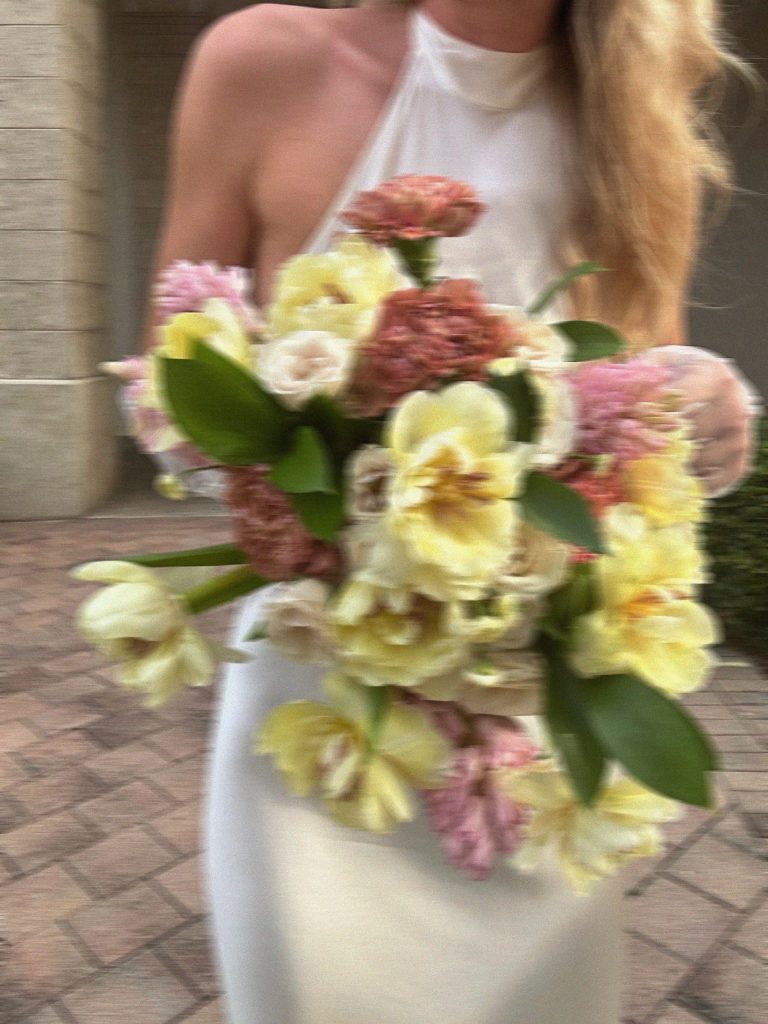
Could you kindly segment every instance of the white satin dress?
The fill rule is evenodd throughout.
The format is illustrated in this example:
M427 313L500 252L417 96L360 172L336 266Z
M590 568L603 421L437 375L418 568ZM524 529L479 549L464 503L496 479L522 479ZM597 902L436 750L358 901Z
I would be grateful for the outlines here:
M386 838L347 830L331 822L312 799L291 797L269 759L252 754L252 734L269 709L294 698L322 699L319 668L291 663L264 642L242 645L254 659L228 668L223 685L209 785L207 861L215 943L231 1024L617 1024L619 1017L619 888L606 883L589 899L574 897L551 865L528 877L501 866L489 881L477 882L444 863L439 843L421 818ZM559 272L555 250L568 211L571 149L568 130L550 85L550 50L514 54L485 50L449 36L422 12L411 14L411 41L404 67L386 109L329 215L305 248L323 251L336 228L334 215L356 191L403 172L445 174L473 183L491 208L470 235L444 243L444 273L478 276L492 301L524 305ZM259 621L260 594L245 601L234 630L236 640Z

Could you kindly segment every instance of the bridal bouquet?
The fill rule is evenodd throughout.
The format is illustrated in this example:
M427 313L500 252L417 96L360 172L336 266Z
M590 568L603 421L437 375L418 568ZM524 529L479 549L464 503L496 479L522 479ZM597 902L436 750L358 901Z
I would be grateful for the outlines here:
M489 304L475 280L439 277L439 238L468 232L483 208L471 188L447 179L405 175L359 196L342 218L350 228L326 254L296 256L280 270L273 301L263 315L249 303L244 271L177 263L158 282L159 340L149 357L120 364L138 443L169 467L160 484L173 497L205 480L231 509L235 542L201 550L144 555L80 567L77 577L110 585L85 601L78 618L85 635L119 663L120 680L158 704L186 685L207 684L218 660L245 657L209 641L191 624L194 615L270 584L248 639L265 638L293 659L326 665L325 699L287 702L270 713L254 738L255 753L270 756L295 794L317 793L338 823L383 833L414 817L416 792L450 862L482 879L500 858L527 870L550 848L580 892L633 857L657 853L661 823L676 818L681 804L710 805L713 747L680 705L679 696L704 684L719 627L697 598L707 570L699 529L706 512L702 487L689 468L693 441L668 369L648 355L631 357L623 340L607 326L587 321L544 322L543 311L577 276L601 269L584 263L553 284L528 310ZM181 566L210 566L210 578L186 592L175 591L162 570Z

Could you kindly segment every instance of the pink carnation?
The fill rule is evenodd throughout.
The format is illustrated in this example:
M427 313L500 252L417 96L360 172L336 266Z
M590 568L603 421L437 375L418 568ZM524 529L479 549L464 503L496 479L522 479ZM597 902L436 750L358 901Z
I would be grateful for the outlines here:
M350 403L358 415L375 416L394 406L405 394L418 389L433 390L441 381L455 378L481 380L486 378L488 362L509 352L514 343L514 330L507 319L489 312L477 284L472 279L443 280L427 289L406 289L392 293L383 303L380 320L372 338L360 348L356 372L350 388Z
M443 847L449 863L466 871L477 880L489 876L498 856L512 854L520 844L522 828L528 820L528 810L507 796L500 781L501 770L522 767L532 762L538 754L538 748L518 724L508 719L489 715L469 716L454 705L423 701L419 705L431 714L436 727L456 748L449 782L441 789L423 791L423 797L432 828L441 835Z
M256 572L271 580L285 580L303 576L325 579L333 577L339 568L339 552L336 546L312 536L304 527L286 495L265 478L271 467L265 465L227 468L228 484L225 499L233 511L236 538Z
M457 236L467 232L486 208L469 184L445 177L432 175L401 175L384 182L374 190L359 192L351 206L341 214L342 221L357 229L372 241L382 245L390 245L401 239L413 241L434 237Z
M159 275L155 284L155 304L162 323L183 312L199 312L208 300L217 298L226 300L241 317L247 329L258 330L261 325L260 317L248 299L251 285L248 271L240 267L221 268L214 262L195 263L187 261L175 261Z
M679 413L674 409L674 396L670 389L670 371L666 366L654 365L639 358L623 363L605 363L585 364L572 377L573 390L579 407L579 426L575 449L581 454L614 456L621 465L667 446L669 432L680 425Z

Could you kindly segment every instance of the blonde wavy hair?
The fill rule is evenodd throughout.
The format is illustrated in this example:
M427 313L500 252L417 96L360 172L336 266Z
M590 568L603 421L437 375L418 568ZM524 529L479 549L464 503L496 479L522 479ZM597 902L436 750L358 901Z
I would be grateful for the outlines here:
M563 255L568 262L587 257L598 261L613 272L590 278L573 290L578 316L598 316L625 330L638 344L659 344L674 338L695 259L700 247L703 197L711 187L723 192L730 184L730 167L711 123L722 92L727 69L747 70L727 46L722 33L719 0L563 0L559 45L563 93L574 107L580 181L579 197ZM413 3L419 0L359 0L363 3Z

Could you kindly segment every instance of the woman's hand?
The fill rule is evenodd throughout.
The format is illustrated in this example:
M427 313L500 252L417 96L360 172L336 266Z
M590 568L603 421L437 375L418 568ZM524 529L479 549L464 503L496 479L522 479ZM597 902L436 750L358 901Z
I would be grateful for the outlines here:
M754 448L754 420L761 407L760 400L752 387L729 360L708 351L685 345L672 345L655 348L644 354L646 358L670 367L673 372L672 385L684 395L684 411L692 426L692 436L697 445L693 469L703 482L710 497L717 497L735 488L750 470Z

